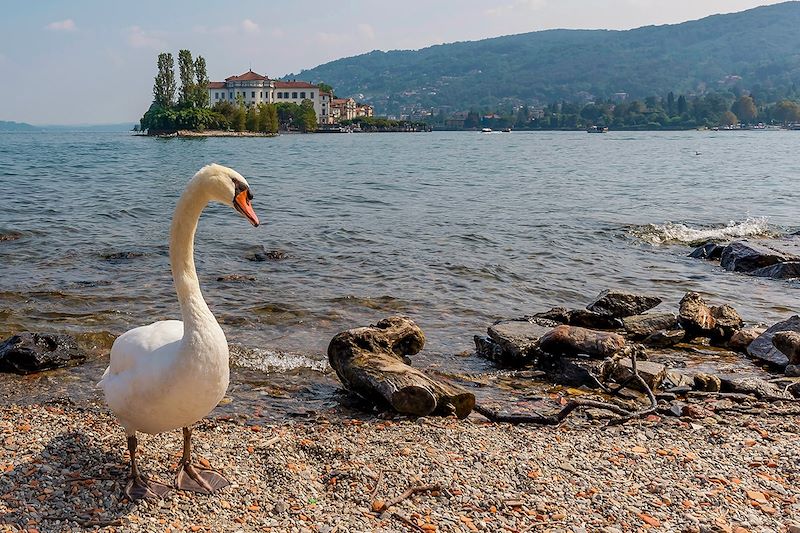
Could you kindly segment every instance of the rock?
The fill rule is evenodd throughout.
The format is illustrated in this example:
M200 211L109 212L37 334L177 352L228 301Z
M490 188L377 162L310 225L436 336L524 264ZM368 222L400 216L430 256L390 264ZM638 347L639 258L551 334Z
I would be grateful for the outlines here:
M666 368L663 364L647 361L641 361L637 360L637 371L639 375L652 390L660 389L666 375ZM611 373L611 378L619 384L626 384L627 387L642 390L640 384L634 378L631 359L625 358L618 361Z
M689 254L689 257L711 260L715 260L720 259L724 247L713 242L709 242L697 248Z
M773 335L771 341L774 347L787 356L789 365L796 365L800 364L800 332L794 331L779 331Z
M11 241L20 239L23 235L19 232L15 231L0 231L0 242L7 241Z
M685 404L682 409L681 416L696 419L702 419L710 417L714 417L714 413L702 406L697 404Z
M488 336L476 335L473 338L476 348L476 354L479 356L494 362L502 366L508 366L510 362L506 361L504 357L504 352L502 348Z
M625 338L615 333L593 331L582 327L562 325L554 328L539 339L539 348L546 352L555 355L567 354L565 355L584 354L601 357L609 357L622 349L625 345Z
M721 381L721 391L743 394L753 395L760 399L774 400L775 399L787 399L791 398L788 392L771 383L759 378L723 378Z
M230 274L226 275L217 277L217 282L245 282L256 281L256 277L238 274Z
M764 267L753 270L750 274L754 276L771 278L776 279L791 279L800 277L800 261L787 261Z
M688 292L680 302L678 321L690 337L707 335L713 330L716 325L716 320L713 316L710 308L699 294L695 292Z
M641 342L646 345L653 347L670 347L683 341L685 337L685 331L677 329L674 330L660 331L654 333L645 338Z
M113 264L124 263L137 258L144 257L146 253L140 252L132 252L121 252L107 253L102 255L103 259Z
M623 326L627 334L634 338L638 339L647 337L656 333L662 330L673 330L677 325L677 317L672 313L655 313L653 314L645 314L629 316L623 319Z
M800 316L796 315L788 319L772 326L750 343L747 349L747 353L752 357L768 364L782 371L789 362L788 357L775 347L772 343L772 339L775 334L782 331L789 331L800 332Z
M665 389L676 394L685 394L694 388L694 383L692 378L683 373L672 371L667 371L665 379Z
M784 374L788 377L800 377L800 365L790 364L789 363L784 370Z
M660 304L662 300L657 297L641 295L623 291L613 290L605 290L598 295L594 302L590 303L586 308L590 311L602 315L621 318L640 314Z
M524 320L506 320L495 323L488 328L487 332L490 339L499 346L500 350L498 355L494 349L492 360L507 366L521 366L530 362L539 354L538 340L552 328L541 325L534 321Z
M712 332L712 337L716 340L727 340L737 331L743 327L743 320L736 310L728 304L723 305L711 307L711 313L716 322L715 331Z
M561 307L555 307L548 311L536 314L531 317L536 319L542 324L541 320L576 326L598 329L617 329L622 327L622 322L617 318L596 313L583 309L575 310L571 310Z
M79 348L74 338L69 335L25 332L11 337L0 343L0 371L22 374L28 374L58 368L78 365L86 359L86 353Z
M736 241L726 246L722 252L720 262L721 266L727 270L741 272L749 272L783 262L800 260L800 258L792 255L786 254L767 246L763 244L746 241Z
M721 389L721 380L718 376L702 372L694 375L693 380L695 390L707 392L719 392Z
M547 381L564 386L575 387L587 386L593 388L597 388L597 378L595 377L601 370L604 361L595 359L552 356L549 357L545 355L539 362L538 367L545 372Z
M800 398L800 381L796 381L798 382L793 383L787 387L787 392L788 392L795 398Z
M262 246L255 246L250 248L244 257L250 261L262 262L267 261L277 261L285 259L288 255L286 253L280 250L267 250Z
M748 345L766 330L766 328L760 327L749 327L747 328L741 329L734 333L728 342L727 347L732 350L746 353Z

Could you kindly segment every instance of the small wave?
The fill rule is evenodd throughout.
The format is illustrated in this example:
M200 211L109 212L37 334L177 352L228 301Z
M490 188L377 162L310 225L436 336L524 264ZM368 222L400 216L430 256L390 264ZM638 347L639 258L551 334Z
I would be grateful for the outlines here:
M235 366L257 370L264 372L285 372L301 368L305 368L323 373L329 368L326 359L315 359L306 355L254 348L248 348L240 346L231 346L231 356L232 362Z
M675 243L698 243L712 241L724 241L737 238L752 237L776 237L780 233L770 228L767 217L749 217L742 222L731 221L726 225L707 227L692 227L682 223L669 222L662 224L650 224L633 228L630 233L638 239L647 243L655 245Z

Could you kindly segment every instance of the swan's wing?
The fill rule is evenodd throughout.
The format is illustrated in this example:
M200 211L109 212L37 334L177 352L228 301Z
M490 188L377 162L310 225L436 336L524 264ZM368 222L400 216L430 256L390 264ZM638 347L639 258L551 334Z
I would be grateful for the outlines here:
M183 336L183 322L176 320L167 320L136 328L128 331L116 339L112 346L109 366L104 374L103 379L109 376L120 374L133 368L138 364L147 363L150 358L163 356L168 345L174 345L176 350Z

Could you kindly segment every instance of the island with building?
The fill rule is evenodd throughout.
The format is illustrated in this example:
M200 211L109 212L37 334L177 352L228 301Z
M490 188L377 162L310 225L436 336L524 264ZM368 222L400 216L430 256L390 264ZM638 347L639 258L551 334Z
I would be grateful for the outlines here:
M169 53L161 53L158 57L158 69L153 88L153 102L135 130L149 135L170 136L270 136L282 133L401 131L429 131L429 127L426 123L375 117L373 106L348 98L337 98L332 87L323 83L314 84L306 81L274 79L250 70L242 74L230 76L223 81L212 81L208 79L205 59L201 56L193 59L190 50L180 50L178 57L179 88L175 77L173 56Z

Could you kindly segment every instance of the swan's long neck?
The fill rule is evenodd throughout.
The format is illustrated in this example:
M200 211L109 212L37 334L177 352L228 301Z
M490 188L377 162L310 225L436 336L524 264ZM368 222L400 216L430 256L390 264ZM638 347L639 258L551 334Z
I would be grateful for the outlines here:
M201 323L216 322L202 295L194 263L194 238L200 215L209 201L209 197L197 181L193 180L189 184L179 200L173 216L170 237L170 259L173 278L181 310L182 317L184 324L184 331L197 328Z

